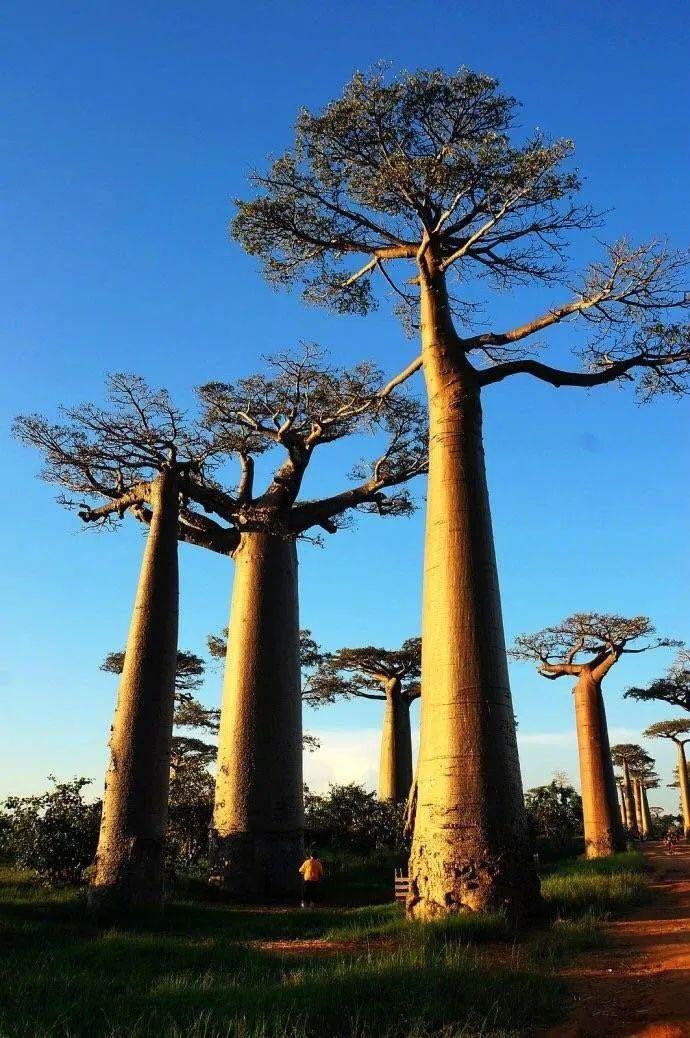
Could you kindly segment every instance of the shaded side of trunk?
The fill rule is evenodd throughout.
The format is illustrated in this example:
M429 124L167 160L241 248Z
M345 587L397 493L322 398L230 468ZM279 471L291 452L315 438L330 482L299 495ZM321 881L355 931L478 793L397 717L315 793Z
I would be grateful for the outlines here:
M299 636L297 556L295 542L267 533L244 533L234 556L236 564L229 627L221 716L212 841L212 867L216 878L231 895L241 898L281 898L296 895L300 887L299 867L303 854L302 716Z
M638 829L632 780L630 774L629 766L625 760L623 763L623 772L624 784L628 813L628 827L630 836L634 839L638 839L640 834Z
M652 829L652 821L647 792L647 789L643 781L640 784L643 834L646 839L651 835Z
M409 915L423 919L462 911L505 908L514 915L528 914L539 902L539 888L524 806L513 709L509 686L499 590L483 450L479 391L448 328L443 285L424 292L422 315L424 370L429 401L430 451L424 570L421 730L414 832L410 862Z
M611 803L607 762L610 758L608 738L604 739L605 722L601 717L601 699L599 686L586 668L580 675L574 689L574 698L584 821L585 851L588 858L604 857L615 853L617 846L617 834L620 829L617 802L614 807Z
M410 714L410 702L402 694L400 678L393 678L388 681L386 687L386 702L381 743L378 796L380 800L387 800L397 803L405 802L409 794L412 781L412 756Z
M178 492L175 472L166 470L157 478L152 489L152 519L147 537L128 638L110 743L111 757L106 778L102 817L93 885L97 900L117 908L162 905L164 890L164 838L167 821L178 624L178 563L177 538Z
M642 813L641 795L640 780L636 776L633 780L633 788L635 815L636 823L640 839L644 839L645 834Z
M679 778L684 834L686 840L690 840L690 783L684 745L678 742L678 753L679 757L678 764Z
M625 829L620 820L618 808L617 786L613 762L611 754L605 705L600 683L598 689L598 703L600 730L600 735L606 775L606 786L610 812L614 822L614 847L616 852L625 851L627 844Z

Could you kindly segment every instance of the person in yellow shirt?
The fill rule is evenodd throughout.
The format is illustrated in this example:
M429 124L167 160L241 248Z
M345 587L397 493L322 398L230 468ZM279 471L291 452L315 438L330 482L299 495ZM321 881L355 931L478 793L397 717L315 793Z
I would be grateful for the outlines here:
M303 878L303 895L301 905L302 908L311 907L320 900L320 884L324 877L325 872L323 865L317 856L315 850L312 849L308 851L308 856L299 868L299 871Z

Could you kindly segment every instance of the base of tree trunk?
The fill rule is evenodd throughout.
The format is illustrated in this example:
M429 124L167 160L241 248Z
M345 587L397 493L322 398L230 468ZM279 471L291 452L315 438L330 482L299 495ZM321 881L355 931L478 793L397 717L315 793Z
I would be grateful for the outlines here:
M410 863L411 884L406 906L408 918L427 920L468 912L505 911L513 922L519 922L539 914L542 907L540 885L533 854L526 851L512 854L477 856L450 861L437 854L422 853L417 855L417 860Z
M231 897L243 900L272 900L295 899L300 895L302 883L299 868L304 858L304 841L302 833L253 833L239 832L224 836L211 832L211 882Z
M96 908L121 912L134 908L162 910L165 890L164 875L164 849L162 841L133 836L130 841L127 853L121 856L116 864L109 862L107 869L97 859L95 875L89 896L90 904Z

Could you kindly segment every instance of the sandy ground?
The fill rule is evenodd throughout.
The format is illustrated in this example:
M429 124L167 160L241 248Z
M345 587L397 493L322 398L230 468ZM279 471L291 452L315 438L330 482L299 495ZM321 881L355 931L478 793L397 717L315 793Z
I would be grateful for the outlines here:
M624 919L609 924L607 928L610 940L601 951L587 953L564 973L572 989L572 1007L567 1023L542 1033L547 1038L596 1038L603 1036L634 1038L683 1038L690 1035L690 845L678 846L670 856L662 845L652 843L643 847L652 871L652 895L650 903Z

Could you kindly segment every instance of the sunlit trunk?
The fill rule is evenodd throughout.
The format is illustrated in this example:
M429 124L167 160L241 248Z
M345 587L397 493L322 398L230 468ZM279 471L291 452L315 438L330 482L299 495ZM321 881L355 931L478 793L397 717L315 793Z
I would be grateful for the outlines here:
M683 822L684 835L686 840L690 840L690 783L684 746L682 743L678 743L678 753L679 757L678 766L681 801L681 807Z
M652 828L652 822L648 799L647 790L646 786L642 780L640 786L640 790L643 834L646 840L651 834Z
M624 830L628 828L627 806L626 803L625 792L622 786L619 787L620 797L620 808L621 820Z
M388 680L386 687L386 701L381 744L378 796L380 800L387 800L397 803L404 802L408 797L412 781L412 754L409 700L401 694L401 683L399 677Z
M605 770L607 798L614 826L613 833L615 852L625 851L627 844L627 840L624 826L621 823L618 810L617 786L609 739L605 705L600 683L599 682L597 699L599 715L600 735Z
M241 898L278 898L294 896L300 888L299 867L303 850L302 722L296 546L293 540L266 533L244 533L234 554L235 568L221 715L212 841L214 874L231 895Z
M175 472L165 470L152 485L152 519L147 537L125 655L110 743L111 757L106 781L93 887L99 901L117 907L162 905L164 889L164 837L167 820L178 625L178 565L177 546L178 492Z
M640 779L637 777L633 777L633 788L635 815L638 832L641 839L645 838L644 824L642 808Z
M588 858L609 856L621 848L622 836L617 803L611 800L615 795L615 785L610 790L610 752L605 722L601 712L603 702L598 685L588 669L583 669L573 690L574 698L584 821L585 851Z
M422 324L424 369L429 402L430 452L424 569L421 731L414 832L410 863L409 913L416 918L427 918L460 911L505 908L517 916L528 912L539 902L539 885L528 835L508 674L483 450L479 390L449 329L443 283L423 292Z
M639 839L639 831L636 818L635 803L632 781L628 764L625 760L623 763L623 775L625 792L628 811L628 829L631 837L634 839Z

